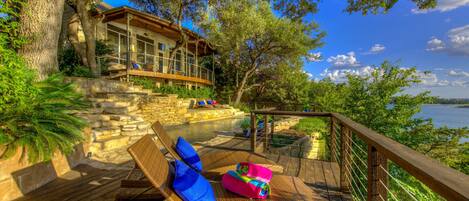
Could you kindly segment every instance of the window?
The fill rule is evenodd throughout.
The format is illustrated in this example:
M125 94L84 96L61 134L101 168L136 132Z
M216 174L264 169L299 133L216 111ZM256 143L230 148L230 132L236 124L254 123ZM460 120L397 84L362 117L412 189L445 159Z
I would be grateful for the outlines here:
M158 63L159 68L160 72L163 72L164 60L164 55L161 51L160 53L158 53L159 58Z
M179 49L176 53L175 58L175 62L174 64L176 71L180 71L182 70L181 67L182 67L181 62L182 54L180 50Z
M196 74L196 69L194 57L192 54L188 54L188 60L187 58L188 64L188 71L192 72L191 73L191 76L195 76Z
M154 53L155 55L154 46L154 41L148 38L138 35L137 36L137 63L141 64L139 65L144 65L148 64L152 65L155 63L154 60Z
M114 57L113 60L114 62L122 64L125 64L127 59L127 35L126 31L110 24L107 24L107 35L108 45L110 45L113 51L112 56Z
M165 51L166 48L164 43L158 43L158 50L161 51Z

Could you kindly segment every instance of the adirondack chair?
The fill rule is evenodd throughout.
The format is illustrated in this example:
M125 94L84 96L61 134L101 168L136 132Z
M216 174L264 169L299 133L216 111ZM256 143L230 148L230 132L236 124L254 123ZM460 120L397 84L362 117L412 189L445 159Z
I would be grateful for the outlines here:
M203 167L204 172L201 173L208 178L218 178L228 170L233 170L238 162L250 162L262 165L269 168L274 172L279 173L283 173L283 167L268 159L263 155L242 150L232 150L224 149L222 150L217 150L209 152L200 156ZM152 126L152 128L157 135L158 139L165 148L174 159L182 160L178 154L175 149L175 143L168 135L160 123L157 120Z
M165 200L178 201L182 200L175 192L172 188L172 184L174 177L173 168L158 147L153 139L150 135L146 135L128 148L128 151L134 160L136 164L143 173L148 181L145 183L149 184L160 193L158 199L164 198ZM270 183L271 189L271 194L267 200L313 200L313 198L320 196L303 183L301 179L297 177L278 175L274 175ZM219 181L211 182L216 198L220 201L247 201L251 199L241 197L224 189Z

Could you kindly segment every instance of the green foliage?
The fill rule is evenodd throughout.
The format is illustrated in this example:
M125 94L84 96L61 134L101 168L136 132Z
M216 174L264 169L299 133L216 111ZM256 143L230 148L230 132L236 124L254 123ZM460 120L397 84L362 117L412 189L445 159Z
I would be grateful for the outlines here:
M248 130L250 127L250 120L251 122L250 118L244 118L241 123L240 126L243 130Z
M83 77L92 77L92 73L89 67L83 65L83 63L80 57L76 51L72 46L66 46L59 54L59 69L63 74L68 76ZM109 54L113 51L104 41L97 40L96 43L96 56L98 57ZM102 71L107 71L102 67L106 67L105 62L101 64Z
M23 1L9 0L11 1L0 1L0 12L6 16L0 17L1 30L0 35L0 159L6 159L16 154L21 149L21 160L26 159L30 162L49 160L55 152L69 153L75 144L83 139L81 131L86 124L84 120L71 114L72 110L83 110L86 106L83 101L81 94L76 93L72 85L64 83L61 75L52 75L46 81L36 82L36 72L28 67L24 60L15 51L18 46L26 41L18 35L18 27L13 21L18 17L17 13Z
M216 91L231 92L231 97L235 96L235 103L240 99L243 93L252 90L260 88L263 82L268 79L267 72L270 68L283 64L298 63L302 57L307 55L309 50L321 45L320 40L324 34L317 31L317 27L305 25L300 21L295 21L288 18L280 18L273 13L271 6L267 1L256 1L242 0L240 1L227 1L214 6L212 12L213 17L200 24L211 42L216 45L219 52L218 62L221 66L221 72L217 79L217 83L221 83L224 85Z
M356 75L348 75L346 84L335 84L328 80L312 83L310 97L322 110L341 113L362 124L411 148L438 160L454 168L467 174L469 164L468 157L468 143L461 144L461 139L469 137L469 131L465 128L458 129L440 128L435 128L430 120L413 118L420 110L421 105L432 99L427 92L415 95L404 94L404 89L412 86L420 81L414 68L404 70L397 65L385 61L369 76L361 77ZM394 165L389 170L396 180L391 181L391 190L395 194L404 194L399 185L403 186L419 200L439 200L439 197L419 181L411 176L403 170ZM359 140L355 138L354 152L359 153L359 149L366 150L366 145ZM366 161L366 156L356 156L362 159ZM363 180L367 178L354 178Z
M280 103L284 105L308 105L309 101L309 97L308 95L310 83L309 76L305 73L303 71L301 67L302 63L292 66L285 64L279 64L278 66L265 70L265 74L263 75L262 80L257 81L263 85L254 93L258 93L255 101L265 102L269 102Z
M365 1L359 0L348 0L348 6L345 10L350 13L355 12L361 12L365 15L371 12L371 13L375 14L380 13L385 13L391 9L398 1L399 0L394 0L390 1L386 0L369 0ZM434 8L437 4L437 0L412 0L416 5L419 9L427 9Z
M3 111L0 120L0 145L2 148L1 159L8 158L16 154L17 149L22 149L22 160L27 155L28 162L49 161L57 150L65 154L71 153L75 144L83 140L82 133L82 129L86 126L86 122L81 118L75 116L70 113L73 110L81 110L87 107L81 95L75 92L73 85L64 83L61 75L53 75L41 82L33 83L31 87L37 90L36 95L27 100L28 106L22 110L14 108L10 108Z
M3 36L2 42L5 48L11 48L15 50L17 49L27 42L26 38L20 35L19 30L20 25L18 20L20 16L19 11L24 5L26 1L24 0L8 0L4 1L0 1L0 32Z
M214 97L214 90L208 87L204 87L196 89L189 89L185 87L179 86L167 86L165 85L158 87L155 85L155 81L151 79L147 78L135 77L131 77L131 81L138 85L142 86L146 89L152 89L154 93L171 94L176 94L179 96L177 97L186 98L211 99L215 98Z
M299 120L299 123L294 126L293 129L303 132L309 135L310 134L314 132L324 133L326 132L328 127L327 126L326 122L322 119L318 118L303 118Z

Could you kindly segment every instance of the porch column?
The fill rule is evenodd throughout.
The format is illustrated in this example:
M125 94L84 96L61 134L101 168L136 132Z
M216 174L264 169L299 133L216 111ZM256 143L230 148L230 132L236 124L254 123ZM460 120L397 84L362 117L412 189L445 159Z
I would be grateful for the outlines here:
M131 59L130 54L131 46L130 41L131 43L130 36L130 21L132 17L131 14L127 13L126 14L126 27L127 45L127 51L126 58L127 62L126 74L127 82L129 82L130 77L129 72L130 74L131 63Z

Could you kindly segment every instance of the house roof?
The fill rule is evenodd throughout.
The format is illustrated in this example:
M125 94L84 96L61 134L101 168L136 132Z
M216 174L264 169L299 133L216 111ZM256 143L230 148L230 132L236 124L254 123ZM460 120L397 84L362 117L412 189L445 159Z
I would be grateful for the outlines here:
M153 31L174 40L179 40L180 34L177 24L171 22L167 20L163 19L151 14L139 11L135 9L125 6L121 7L118 7L103 11L99 14L103 17L103 23L111 21L118 22L124 24L128 23L126 18L127 14L131 15L130 21L130 25ZM183 30L188 37L189 35L189 40L195 42L189 42L188 47L191 51L196 52L196 48L199 56L208 55L214 53L215 49L202 37L196 33L184 27Z

